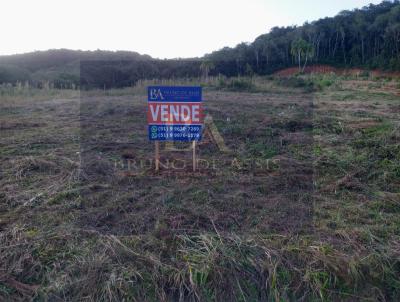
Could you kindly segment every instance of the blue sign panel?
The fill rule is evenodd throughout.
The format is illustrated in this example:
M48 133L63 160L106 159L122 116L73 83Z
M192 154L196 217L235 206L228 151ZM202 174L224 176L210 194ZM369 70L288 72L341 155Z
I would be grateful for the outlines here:
M202 87L188 87L180 86L176 87L162 86L149 86L148 89L148 101L151 102L202 102Z
M200 141L202 137L202 125L148 125L149 135L149 140L164 141Z
M202 138L202 131L203 127L202 122L202 91L201 87L178 87L156 86L148 87L148 110L147 114L148 122L148 130L149 140L156 141L200 141Z

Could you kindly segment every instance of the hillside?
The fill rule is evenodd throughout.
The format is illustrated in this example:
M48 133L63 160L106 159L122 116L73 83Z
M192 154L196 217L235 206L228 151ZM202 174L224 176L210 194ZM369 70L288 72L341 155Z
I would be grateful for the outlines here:
M135 52L130 52L120 51L116 52L106 51L77 51L65 49L58 50L38 51L30 53L7 56L0 56L0 83L4 83L29 82L33 85L48 81L53 83L56 86L68 86L72 84L79 85L80 79L80 66L81 62L112 61L120 62L121 61L143 61L150 61L152 57L145 55L141 55Z
M393 0L351 11L344 11L332 18L325 18L296 27L275 27L270 32L260 36L251 43L242 43L233 48L227 47L206 55L202 59L159 60L133 52L87 51L53 50L8 56L0 56L0 83L9 83L26 82L39 87L45 82L60 88L82 85L90 87L125 87L131 85L140 79L160 78L195 77L202 75L213 75L222 74L227 76L250 75L256 74L261 75L269 74L285 68L298 66L299 71L305 70L306 65L327 64L336 68L348 68L352 67L396 71L400 70L400 0ZM83 67L79 62L84 62Z
M294 66L299 63L297 54L293 53L293 44L300 40L309 46L308 55L308 61L312 64L327 64L337 67L361 67L373 69L379 69L400 70L400 7L399 0L385 1L377 5L371 5L352 11L343 11L333 18L324 18L298 27L294 26L288 27L275 27L268 33L260 36L251 44L242 43L233 48L226 48L204 56L215 65L215 70L231 75L251 73L264 74L270 73L283 68ZM302 65L305 60L305 53L301 53Z

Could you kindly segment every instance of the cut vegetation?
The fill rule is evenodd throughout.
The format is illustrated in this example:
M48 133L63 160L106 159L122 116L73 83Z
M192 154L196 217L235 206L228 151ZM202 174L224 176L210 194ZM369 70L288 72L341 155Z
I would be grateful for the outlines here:
M191 165L175 169L162 166L159 174L155 173L151 165L153 145L147 141L145 82L123 90L91 91L84 92L1 87L0 136L0 300L101 301L331 301L398 301L400 297L400 100L397 81L391 80L374 80L328 75L311 75L288 78L260 77L231 79L209 78L204 84L206 113L210 114L229 152L222 152L208 135L199 147L199 157L204 160L196 174L190 173ZM163 152L161 159L164 165L175 160L190 160L188 152ZM166 84L192 84L188 80Z

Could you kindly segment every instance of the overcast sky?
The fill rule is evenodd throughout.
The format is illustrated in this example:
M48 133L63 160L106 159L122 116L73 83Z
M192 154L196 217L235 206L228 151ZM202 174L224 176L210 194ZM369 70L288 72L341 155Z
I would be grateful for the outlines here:
M373 3L378 4L382 0L333 0L329 1L311 0L108 0L0 0L0 28L1 32L0 47L0 54L10 54L58 48L90 50L130 50L160 58L195 57L228 46L234 46L241 42L251 42L259 35L267 32L275 26L300 25L307 21L311 21L328 16L335 16L340 10L358 8Z

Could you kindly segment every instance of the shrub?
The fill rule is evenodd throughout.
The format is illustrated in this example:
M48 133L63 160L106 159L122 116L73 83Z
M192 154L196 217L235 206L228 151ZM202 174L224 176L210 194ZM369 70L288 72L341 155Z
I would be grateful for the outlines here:
M300 77L290 77L286 78L279 78L277 82L278 85L286 87L295 88L303 88L308 86L309 84L309 82L304 79Z
M234 79L234 80L230 82L228 87L230 90L237 91L250 91L254 89L255 88L253 83L251 81L243 79Z

